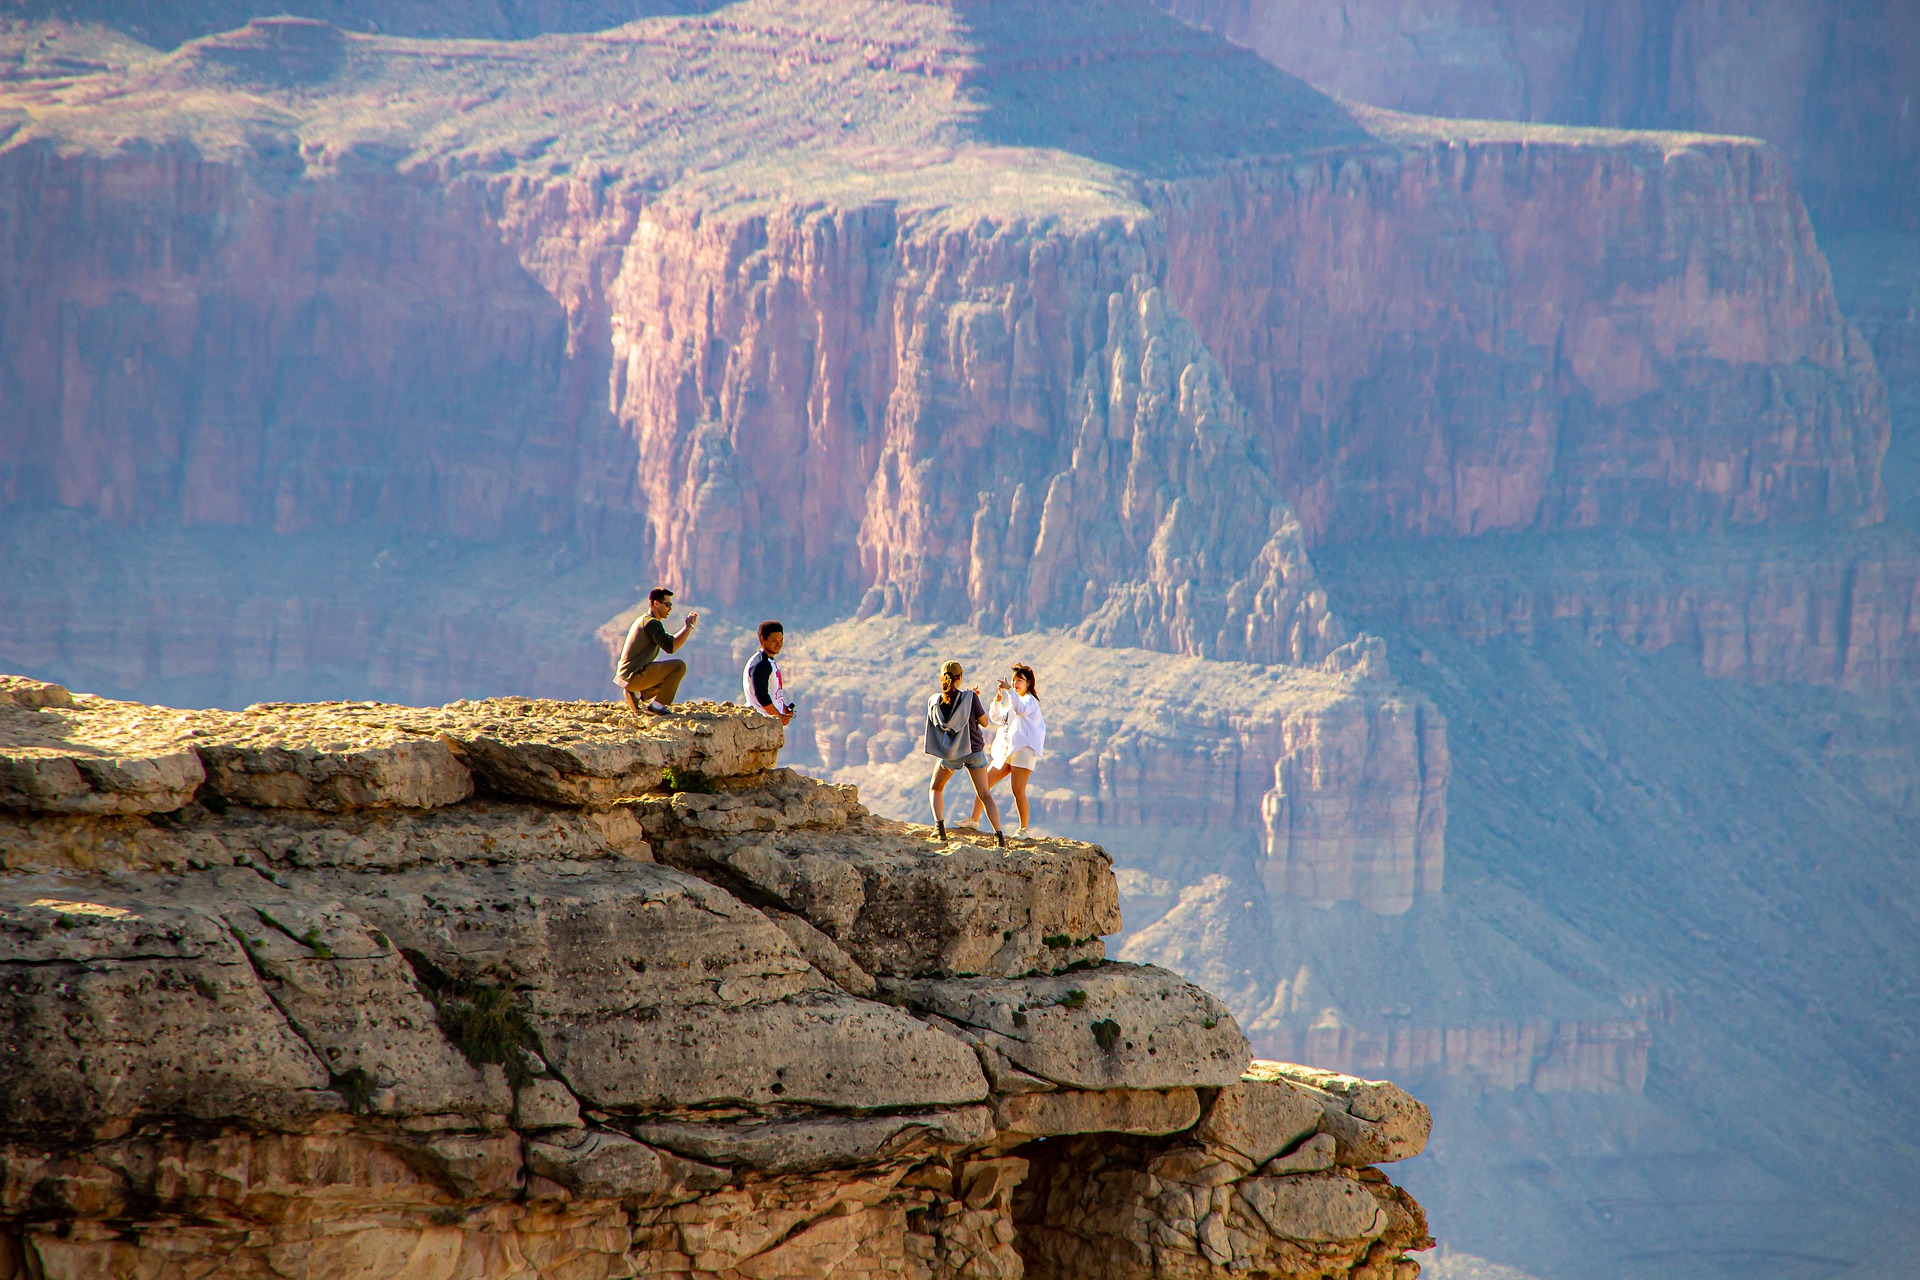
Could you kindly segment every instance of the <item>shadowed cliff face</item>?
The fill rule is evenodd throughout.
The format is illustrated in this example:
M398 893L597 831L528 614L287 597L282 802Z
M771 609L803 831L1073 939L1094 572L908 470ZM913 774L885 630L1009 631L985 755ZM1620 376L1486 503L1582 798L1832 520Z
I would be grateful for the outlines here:
M1801 191L1828 230L1881 228L1914 231L1920 214L1920 119L1912 99L1920 68L1920 15L1902 3L1784 2L1731 6L1700 0L1630 0L1626 4L1563 0L1516 5L1489 0L1459 0L1414 6L1371 0L1331 7L1292 0L1164 0L1169 11L1222 33L1329 92L1360 102L1442 116L1719 132L1764 137L1788 155Z

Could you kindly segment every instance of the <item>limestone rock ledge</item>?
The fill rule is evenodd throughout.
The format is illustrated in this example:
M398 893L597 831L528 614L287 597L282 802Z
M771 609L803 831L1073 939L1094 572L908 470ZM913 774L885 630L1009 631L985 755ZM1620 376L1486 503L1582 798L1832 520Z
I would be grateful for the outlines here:
M779 725L710 703L637 723L619 706L501 699L429 709L346 703L185 712L109 701L0 676L0 1276L501 1277L1115 1277L1243 1275L1413 1277L1427 1231L1418 1207L1371 1166L1420 1151L1427 1111L1391 1085L1258 1062L1223 1004L1164 969L1106 962L1100 940L1120 925L1113 874L1097 846L1047 839L1001 850L869 815L855 793L775 768Z

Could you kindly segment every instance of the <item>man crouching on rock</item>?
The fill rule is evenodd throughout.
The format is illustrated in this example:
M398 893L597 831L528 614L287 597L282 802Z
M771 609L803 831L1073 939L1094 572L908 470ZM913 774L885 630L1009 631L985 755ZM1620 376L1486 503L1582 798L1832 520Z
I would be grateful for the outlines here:
M668 634L663 621L671 614L673 591L659 586L650 592L648 612L634 621L625 638L616 669L616 683L622 687L626 703L637 718L641 712L640 697L647 697L646 710L656 714L668 714L686 670L686 662L676 658L657 659L659 652L675 653L695 629L699 614L689 611L678 634Z

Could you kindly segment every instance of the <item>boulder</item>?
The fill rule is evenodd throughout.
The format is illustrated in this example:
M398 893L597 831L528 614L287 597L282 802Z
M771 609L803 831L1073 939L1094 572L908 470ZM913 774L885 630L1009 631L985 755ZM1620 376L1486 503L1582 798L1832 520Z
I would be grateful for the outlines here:
M887 980L881 986L889 997L959 1023L1018 1068L1051 1083L1074 1089L1221 1087L1235 1082L1250 1059L1246 1041L1227 1007L1210 994L1159 967L1110 963L1072 973L1021 979L970 978Z
M1328 1174L1315 1176L1246 1178L1237 1184L1236 1192L1275 1235L1287 1240L1310 1243L1350 1241L1378 1237L1388 1227L1388 1212L1363 1184L1342 1175Z
M1432 1125L1430 1109L1390 1082L1372 1081L1309 1067L1263 1060L1252 1063L1245 1076L1248 1081L1290 1085L1321 1107L1320 1129L1335 1138L1339 1164L1361 1166L1409 1159L1424 1150Z

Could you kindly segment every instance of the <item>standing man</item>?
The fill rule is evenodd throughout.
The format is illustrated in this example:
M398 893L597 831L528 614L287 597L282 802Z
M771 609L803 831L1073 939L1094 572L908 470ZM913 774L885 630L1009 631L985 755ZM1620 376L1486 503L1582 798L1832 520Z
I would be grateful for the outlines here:
M743 690L747 703L767 715L778 718L785 727L793 717L793 704L785 692L783 679L776 660L784 641L783 625L776 619L761 622L758 629L760 649L748 662L743 673Z
M671 614L673 591L662 586L650 591L648 611L634 622L624 641L616 670L616 681L623 689L626 703L637 717L640 713L639 697L648 697L646 709L656 714L668 714L686 670L685 661L676 658L656 659L663 649L668 655L676 652L690 635L698 621L698 612L689 612L680 631L672 636L667 631L663 621Z

